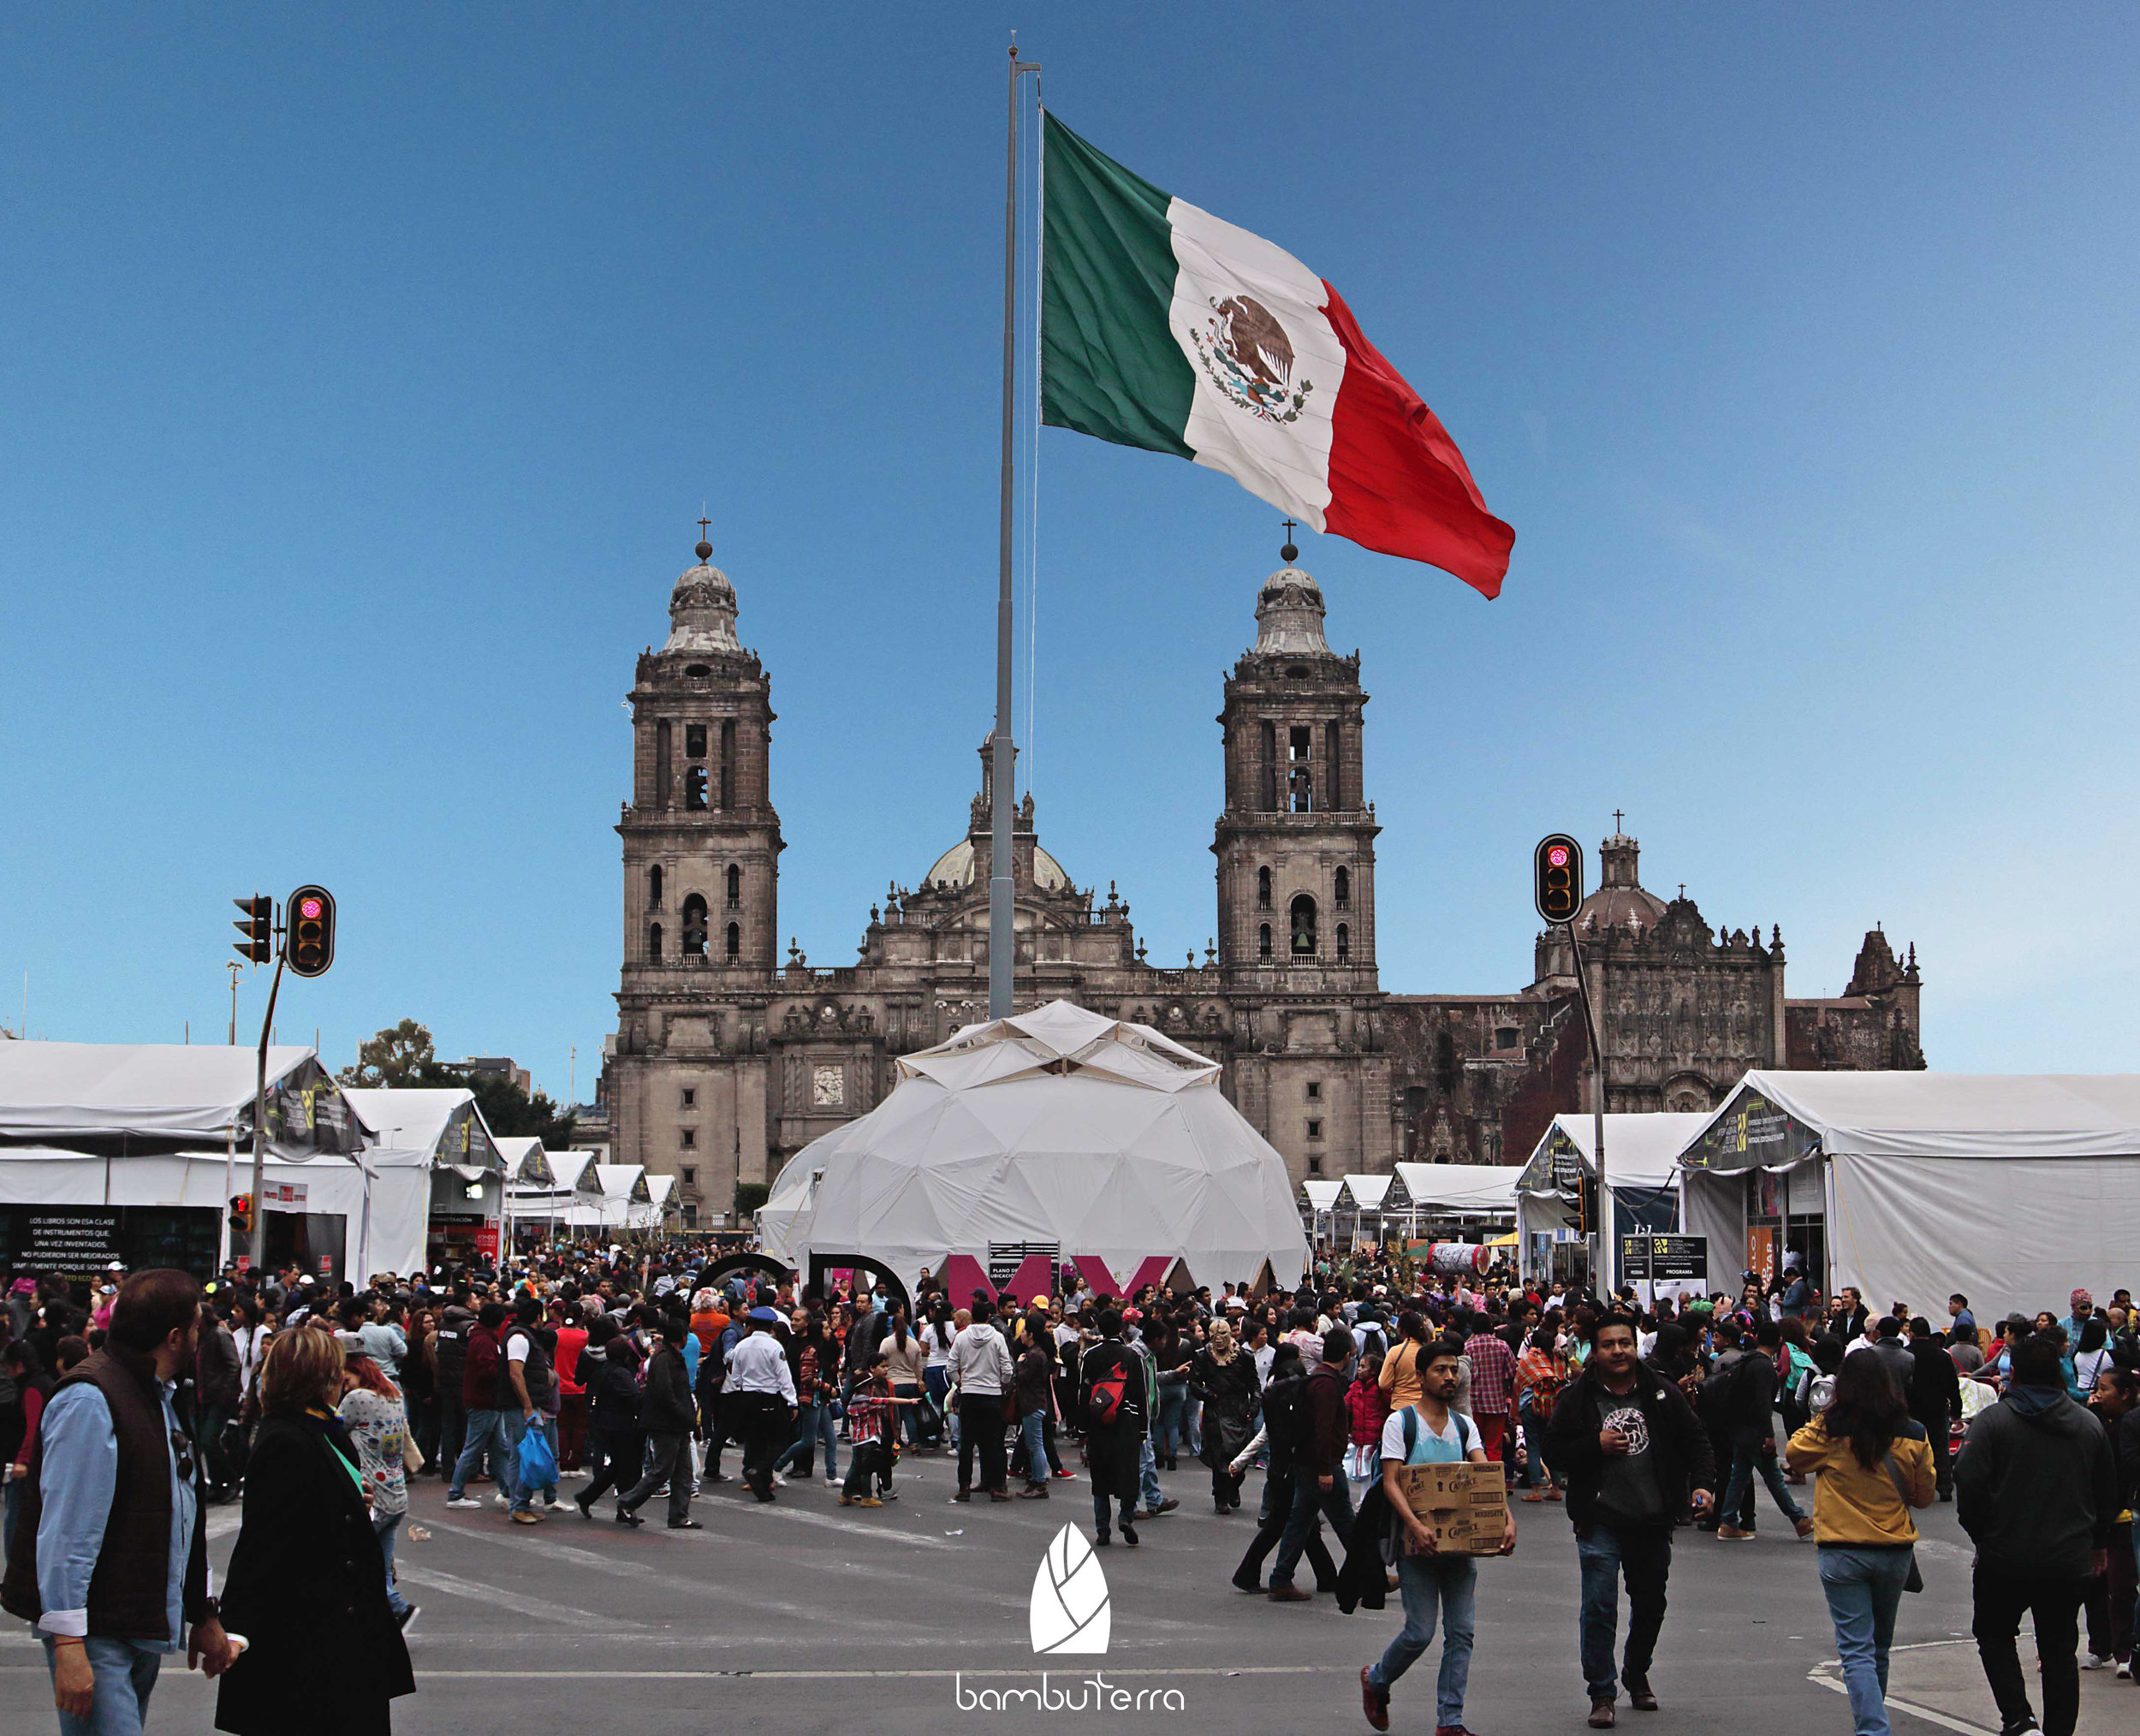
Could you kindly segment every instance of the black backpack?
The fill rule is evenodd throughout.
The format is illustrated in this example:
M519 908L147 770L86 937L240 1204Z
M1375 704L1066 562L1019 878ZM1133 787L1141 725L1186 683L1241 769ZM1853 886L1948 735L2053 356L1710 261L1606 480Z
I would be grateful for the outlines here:
M1306 1376L1293 1376L1273 1382L1263 1394L1263 1419L1270 1448L1290 1456L1305 1449L1310 1444L1311 1419L1305 1397Z

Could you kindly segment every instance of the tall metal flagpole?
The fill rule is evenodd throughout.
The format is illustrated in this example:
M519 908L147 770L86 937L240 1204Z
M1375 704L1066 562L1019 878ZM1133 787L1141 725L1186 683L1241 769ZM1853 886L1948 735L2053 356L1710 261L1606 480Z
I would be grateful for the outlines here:
M1014 33L1009 49L1007 155L1006 228L1000 544L996 722L991 739L991 873L990 883L990 1018L1002 1020L1011 1014L1014 956L1014 910L1013 864L1013 675L1014 637L1013 626L1014 485L1018 81L1022 74L1040 72L1039 64L1019 62Z

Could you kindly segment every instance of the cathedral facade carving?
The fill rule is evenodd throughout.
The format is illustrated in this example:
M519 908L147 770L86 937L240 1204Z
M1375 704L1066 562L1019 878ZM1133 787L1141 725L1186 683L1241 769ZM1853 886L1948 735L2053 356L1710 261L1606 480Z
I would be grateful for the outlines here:
M1323 595L1290 550L1257 599L1257 639L1225 680L1221 724L1223 806L1214 829L1217 914L1213 946L1177 967L1149 960L1117 885L1080 887L1038 841L1030 792L1014 820L1014 997L1020 1007L1057 997L1156 1026L1222 1062L1228 1095L1284 1156L1295 1178L1387 1170L1397 1160L1499 1162L1526 1156L1555 1113L1583 1105L1587 1049L1566 935L1537 936L1531 984L1501 996L1387 993L1376 966L1376 812L1367 796L1361 659L1329 650ZM669 638L640 657L630 699L634 743L632 797L622 807L623 965L603 1081L615 1160L675 1176L687 1222L711 1226L733 1210L738 1184L767 1184L806 1143L872 1108L892 1086L895 1060L986 1015L991 844L989 743L966 834L910 886L894 879L870 915L855 963L824 969L778 942L779 818L772 800L770 679L736 636L736 592L704 542L672 592ZM1602 882L1578 919L1598 1008L1613 1110L1711 1108L1751 1066L1918 1067L1918 972L1871 933L1843 997L1787 1001L1780 931L1712 930L1691 900L1660 901L1639 884L1636 841L1617 833L1601 847Z

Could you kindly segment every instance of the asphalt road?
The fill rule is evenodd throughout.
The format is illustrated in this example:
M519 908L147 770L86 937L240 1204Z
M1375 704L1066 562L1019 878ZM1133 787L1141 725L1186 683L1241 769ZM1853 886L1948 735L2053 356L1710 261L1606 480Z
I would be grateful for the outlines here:
M423 1610L410 1635L419 1691L395 1707L400 1733L758 1730L883 1736L1073 1720L1091 1729L1260 1733L1311 1728L1364 1731L1355 1677L1401 1625L1395 1607L1343 1617L1329 1599L1281 1607L1227 1583L1251 1528L1257 1479L1239 1517L1214 1515L1201 1468L1162 1476L1182 1508L1140 1528L1143 1545L1101 1552L1113 1602L1108 1655L1049 1664L1051 1685L1088 1683L1096 1671L1122 1689L1176 1690L1185 1709L1049 1714L960 1708L960 1691L1040 1685L1028 1633L1028 1603L1048 1541L1067 1522L1091 1534L1086 1483L1058 1482L1049 1501L953 1504L948 1465L926 1456L901 1462L898 1501L877 1511L841 1508L823 1483L791 1486L776 1506L759 1506L730 1484L695 1502L703 1532L669 1532L657 1501L637 1531L565 1509L538 1527L513 1527L497 1510L449 1513L436 1479L416 1486L411 1519L431 1535L401 1545L402 1586ZM1620 1720L1650 1736L1740 1728L1848 1730L1811 1544L1798 1542L1763 1496L1759 1540L1735 1545L1682 1532L1673 1559L1670 1611L1653 1680L1662 1709ZM1587 1703L1575 1656L1575 1551L1561 1508L1519 1505L1517 1555L1483 1563L1466 1721L1485 1734L1583 1730ZM1898 1639L1964 1684L1975 1667L1967 1632L1969 1553L1945 1505L1923 1516L1926 1594L1905 1599ZM55 1729L35 1644L15 1627L0 1644L0 1736ZM168 1666L152 1704L151 1728L165 1733L211 1728L212 1688ZM1436 1652L1396 1686L1393 1730L1431 1731ZM1896 1729L1977 1729L1967 1698L1928 1697L1923 1717L1897 1709ZM212 1555L227 1561L238 1516L224 1509L211 1520Z

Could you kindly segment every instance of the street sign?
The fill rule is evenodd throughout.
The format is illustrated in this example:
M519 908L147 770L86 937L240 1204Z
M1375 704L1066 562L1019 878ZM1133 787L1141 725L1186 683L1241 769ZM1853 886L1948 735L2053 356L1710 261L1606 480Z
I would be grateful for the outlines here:
M1709 1276L1707 1236L1676 1234L1634 1234L1620 1238L1620 1268L1619 1275L1622 1281L1706 1284Z

